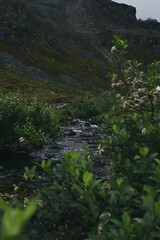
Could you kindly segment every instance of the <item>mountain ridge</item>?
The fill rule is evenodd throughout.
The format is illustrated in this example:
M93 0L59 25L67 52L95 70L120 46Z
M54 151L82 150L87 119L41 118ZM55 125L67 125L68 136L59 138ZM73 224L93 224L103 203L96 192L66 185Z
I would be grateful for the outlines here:
M3 92L13 91L17 88L22 89L22 92L32 95L33 94L43 95L42 98L49 93L49 98L54 99L61 98L72 95L82 95L87 91L101 91L109 86L109 82L105 82L105 76L111 67L110 61L111 57L110 52L114 34L118 34L123 38L129 40L129 56L133 56L146 63L159 58L160 54L160 24L154 20L141 21L136 19L136 9L131 6L116 3L110 0L103 0L99 1L93 0L38 0L15 0L0 0L0 5L1 9L0 14L0 61L3 72L0 76L0 83ZM40 87L35 86L35 80L39 82ZM19 79L23 75L23 82ZM42 88L46 89L43 94ZM17 74L20 77L16 80ZM11 71L10 75L7 71Z

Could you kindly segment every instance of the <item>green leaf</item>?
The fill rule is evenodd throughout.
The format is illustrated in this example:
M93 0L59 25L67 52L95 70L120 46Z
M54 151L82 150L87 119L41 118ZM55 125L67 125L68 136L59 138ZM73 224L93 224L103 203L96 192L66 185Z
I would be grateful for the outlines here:
M138 114L134 112L132 116L132 118L135 122L137 120Z
M49 168L53 162L53 158L52 158L50 159L49 159L46 165L47 168Z
M156 168L156 171L159 175L160 171L160 166L159 164Z
M36 165L32 167L30 171L30 174L33 175L34 175L34 174L36 170Z
M78 169L75 169L75 174L73 175L77 178L78 178L80 174Z
M118 134L120 129L120 126L115 124L114 123L113 128L114 132Z
M43 160L41 164L41 167L44 168L45 168L45 160Z
M155 212L156 214L160 214L160 199L159 201L155 203Z
M108 122L109 118L108 114L106 114L105 117L105 121Z
M144 224L148 227L150 228L153 222L151 221L153 221L152 214L151 213L147 211L144 216L143 219Z
M13 209L1 199L0 200L0 204L1 208L5 211L4 214L3 218L2 216L1 227L1 240L16 239L22 239L21 236L22 231L25 226L36 210L37 206L37 199L32 200L24 211L20 210L19 208Z
M140 160L142 158L138 155L137 154L134 158L134 160Z
M123 223L125 226L129 226L129 225L131 221L131 219L128 213L126 212L124 212L122 216Z
M123 184L124 180L123 178L118 178L117 181L118 187L119 187Z
M146 186L145 184L144 189L148 194L150 197L154 198L156 195L156 193L153 188L147 185Z
M86 171L83 175L83 180L86 186L87 186L90 181L91 181L93 174Z
M28 167L26 167L24 168L26 173L29 174L30 174L30 171Z
M120 221L117 219L111 219L110 221L114 223L116 225L121 228L123 227L121 221Z
M141 156L145 158L148 154L149 150L149 148L145 147L147 148L140 148L140 152Z
M154 199L152 197L148 196L144 196L142 197L143 201L143 205L149 212L153 213L154 212L155 202L154 204Z

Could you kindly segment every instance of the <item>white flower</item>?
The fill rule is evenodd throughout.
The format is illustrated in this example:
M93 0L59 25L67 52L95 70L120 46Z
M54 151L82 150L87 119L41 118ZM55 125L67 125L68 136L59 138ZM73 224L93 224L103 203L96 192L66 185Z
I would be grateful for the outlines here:
M99 154L100 155L102 155L104 153L104 149L103 149L102 145L100 145L98 146Z
M126 70L128 71L132 71L132 66L131 66Z
M19 140L20 144L21 143L25 141L25 138L24 137L20 137Z
M136 91L141 92L146 92L147 90L147 88L140 88Z
M111 54L115 54L114 53L116 50L116 46L113 46L111 49Z
M101 143L99 146L98 144L98 149L99 151L102 147Z
M126 100L123 104L123 107L126 108L127 104L131 103L130 102L130 100Z
M143 103L145 102L141 99L139 99L139 103Z
M133 81L133 83L141 83L142 81L143 80L135 77Z
M139 223L140 222L141 224L142 220L139 218L135 218L133 219L134 221Z
M105 152L103 148L99 150L99 155L101 155Z
M156 89L160 91L160 86L156 86L158 87Z
M144 96L140 99L143 100L148 97L146 96Z
M116 96L117 99L121 98L121 96L122 95L118 94Z
M25 197L24 200L24 207L26 208L28 204L28 202L29 202L27 197Z
M146 128L143 128L142 130L142 134L143 136L146 132Z
M135 104L135 107L139 107L139 104Z
M42 200L38 200L38 205L40 209L43 209L44 205L44 202Z
M135 97L139 97L138 92L134 92L130 95L133 95Z
M123 83L123 81L121 80L118 82L121 86Z
M129 76L126 80L128 84L129 82L130 84L131 79ZM132 83L133 83L133 82L132 81Z
M112 81L115 81L117 79L117 75L115 75L112 79Z

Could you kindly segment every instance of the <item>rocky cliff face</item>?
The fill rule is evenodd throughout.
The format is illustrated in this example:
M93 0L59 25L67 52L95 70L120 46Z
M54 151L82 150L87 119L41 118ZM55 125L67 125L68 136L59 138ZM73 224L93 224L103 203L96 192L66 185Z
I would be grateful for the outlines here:
M68 92L74 89L76 95L77 88L82 93L86 90L102 89L104 85L104 78L110 66L110 49L112 45L113 35L118 34L123 38L129 40L130 49L128 54L143 61L148 62L160 58L160 23L154 20L142 21L136 19L136 8L127 5L116 3L110 0L0 0L0 59L2 71L0 76L0 83L4 89L13 90L16 88L23 88L23 92L34 92L40 85L40 89L45 88L46 92L50 92L55 96L60 93L64 96L64 92ZM44 85L45 81L48 86Z

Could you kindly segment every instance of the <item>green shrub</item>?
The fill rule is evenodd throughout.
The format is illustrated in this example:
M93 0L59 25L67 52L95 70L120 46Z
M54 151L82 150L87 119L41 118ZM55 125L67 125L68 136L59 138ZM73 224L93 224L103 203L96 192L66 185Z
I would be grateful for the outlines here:
M110 178L108 182L108 200L106 203L106 208L101 223L101 234L91 234L89 239L139 239L160 239L159 229L160 221L160 200L159 189L160 149L159 147L160 143L160 116L159 112L160 106L160 95L157 87L159 83L160 62L152 63L148 68L146 73L142 71L141 66L136 60L127 60L123 57L126 52L126 41L120 40L116 35L115 40L115 46L111 49L115 59L116 73L112 73L112 87L117 90L119 100L121 104L117 112L115 108L106 116L103 127L109 135L109 139L104 139L101 143L103 150L106 154L111 164L110 173Z
M85 119L95 117L99 115L108 111L109 111L110 108L117 104L117 103L114 92L109 92L105 91L100 95L98 99L95 99L93 95L90 93L87 95L85 97L81 102L77 103L76 104L73 108L73 115L77 117Z
M23 143L29 146L39 146L45 142L48 138L57 139L60 135L60 130L59 117L57 113L53 109L49 107L50 106L39 101L35 98L30 102L22 97L21 98L20 94L13 95L10 94L6 96L1 96L0 105L0 147L2 150L5 146L9 146L9 147L13 144L19 146Z
M147 181L145 184L139 179L135 179L131 182L127 175L121 173L121 177L117 177L113 172L108 181L98 180L92 171L92 163L86 159L86 156L73 151L69 154L66 153L60 160L60 164L57 165L57 170L51 168L52 160L38 164L44 173L39 176L34 166L30 171L27 167L24 177L27 181L37 182L41 186L41 182L49 183L50 187L44 187L40 195L43 202L43 209L38 213L38 217L41 221L48 216L47 220L49 225L55 226L55 230L58 239L98 239L102 240L109 239L113 240L118 238L122 240L137 239L135 240L146 239L158 239L160 236L159 230L160 216L159 186L160 168L160 159L158 159L156 154L149 155L148 150L144 147L136 157L139 161L139 166L134 167L129 173L139 174L139 168L143 162L143 166L140 170L141 175L145 172ZM147 171L144 165L148 165L148 161L152 163L151 170ZM53 229L48 227L48 231Z
M96 116L101 113L100 112L99 107L98 107L94 98L92 94L90 92L89 94L85 96L85 97L82 102L76 103L76 104L73 108L73 115L80 118L84 119L89 118L95 116Z
M43 189L41 193L41 198L43 202L44 206L44 212L39 213L39 218L41 214L42 220L47 214L49 217L48 221L51 221L53 225L57 226L57 232L60 225L65 234L71 234L73 239L82 239L87 232L91 228L97 226L101 205L100 201L96 198L100 195L104 188L100 184L101 180L97 180L91 171L92 169L92 165L91 161L85 159L85 155L72 151L70 154L66 153L60 159L60 164L57 164L57 170L53 169L51 165L52 163L52 159L47 162L43 161L41 164L37 164L43 169L44 174L39 176L36 170L36 167L33 167L30 171L27 167L24 176L25 180L30 181L32 180L38 184L44 181L46 182L49 181L52 185ZM75 230L72 232L73 228Z

